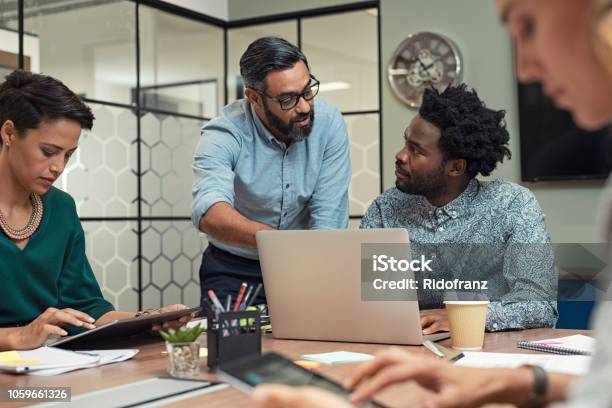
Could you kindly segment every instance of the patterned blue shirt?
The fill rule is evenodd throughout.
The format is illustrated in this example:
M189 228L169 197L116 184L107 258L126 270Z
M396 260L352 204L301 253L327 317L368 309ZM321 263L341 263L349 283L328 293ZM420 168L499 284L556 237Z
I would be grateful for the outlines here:
M558 315L556 307L557 275L554 265L554 256L544 221L544 215L535 198L529 190L516 184L500 179L488 182L481 182L474 179L460 196L443 207L435 207L423 196L406 194L395 188L388 189L372 203L361 222L361 228L406 228L410 235L413 255L419 252L419 245L434 244L483 244L500 247L502 255L490 258L487 277L489 284L488 294L499 301L491 302L487 318L487 330L491 331L554 326ZM419 301L430 305L438 300L433 293L419 293Z
M317 97L315 101L313 126L309 136L304 141L292 143L289 147L276 139L265 127L247 100L239 100L225 107L221 116L207 123L202 130L202 136L195 153L192 220L197 229L201 218L212 205L218 202L227 202L248 219L282 230L299 229L335 229L346 228L348 224L348 188L351 175L348 134L341 113L335 108ZM230 245L208 236L209 241L217 247L239 256L258 260L257 249Z

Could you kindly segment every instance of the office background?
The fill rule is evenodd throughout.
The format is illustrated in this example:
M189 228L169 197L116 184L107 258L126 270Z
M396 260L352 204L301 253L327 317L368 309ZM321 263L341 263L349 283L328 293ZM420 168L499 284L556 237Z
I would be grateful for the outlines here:
M386 67L397 45L410 34L430 30L450 37L459 46L465 62L464 81L476 89L490 107L506 109L513 157L492 175L520 182L518 115L512 44L498 20L493 0L385 0L375 1L309 0L175 0L169 1L85 0L0 0L0 58L11 58L19 52L19 6L23 5L23 66L58 77L87 100L97 116L93 131L85 133L79 150L58 185L74 196L87 235L88 255L106 298L122 309L134 309L178 302L196 304L199 298L198 269L206 240L190 223L191 160L202 123L219 112L225 102L235 100L238 87L238 59L248 43L261 35L280 35L301 46L308 57L313 72L324 85L320 95L342 110L350 132L353 175L351 187L351 227L355 227L371 200L394 183L394 153L403 146L402 132L415 113L394 96L386 80ZM597 242L597 209L604 181L567 181L559 182L522 183L534 192L547 217L546 222L554 242ZM10 68L0 68L2 75Z

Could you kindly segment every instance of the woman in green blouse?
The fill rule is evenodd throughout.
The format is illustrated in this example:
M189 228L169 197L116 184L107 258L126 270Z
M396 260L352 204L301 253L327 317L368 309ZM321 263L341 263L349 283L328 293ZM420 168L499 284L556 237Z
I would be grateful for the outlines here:
M0 349L27 349L41 346L50 334L67 335L64 326L89 329L112 320L134 317L134 312L115 311L112 305L104 299L85 254L85 239L73 199L64 192L52 187L76 149L82 129L91 129L94 118L89 108L61 82L50 77L15 70L0 87L0 345ZM182 304L161 308L163 312L185 308ZM168 323L175 325L184 323L189 318L184 318L180 321Z

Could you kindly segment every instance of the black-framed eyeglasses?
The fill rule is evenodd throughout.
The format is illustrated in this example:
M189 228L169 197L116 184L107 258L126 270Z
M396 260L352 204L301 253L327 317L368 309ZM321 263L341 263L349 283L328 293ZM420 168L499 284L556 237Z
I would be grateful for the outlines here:
M294 108L299 102L300 98L302 98L307 101L311 100L318 94L320 82L312 75L310 75L311 81L302 93L298 94L294 94L288 95L281 97L274 97L269 95L264 92L256 91L269 99L278 102L282 110L289 110Z

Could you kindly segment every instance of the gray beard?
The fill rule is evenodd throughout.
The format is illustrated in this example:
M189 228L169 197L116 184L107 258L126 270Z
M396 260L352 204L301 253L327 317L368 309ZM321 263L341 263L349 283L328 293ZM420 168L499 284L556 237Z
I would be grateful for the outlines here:
M295 122L291 122L287 125L284 124L280 118L275 115L264 105L264 111L267 120L271 128L272 128L286 137L293 142L299 142L305 140L311 133L314 122L315 115L314 114L314 109L312 109L309 115L312 122L308 126L298 127L293 126ZM303 119L304 117L299 118Z

